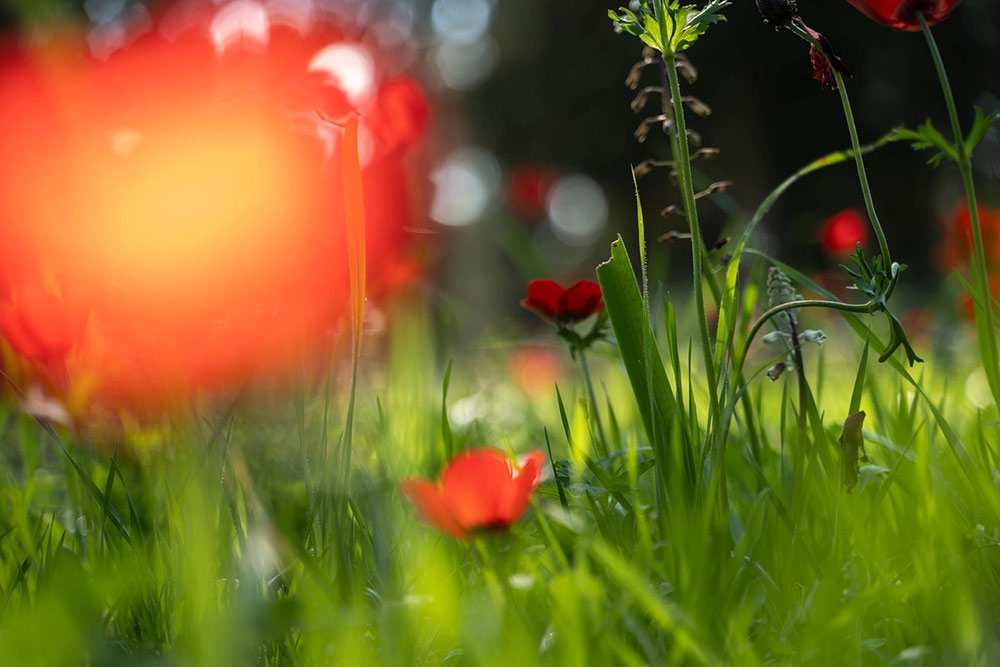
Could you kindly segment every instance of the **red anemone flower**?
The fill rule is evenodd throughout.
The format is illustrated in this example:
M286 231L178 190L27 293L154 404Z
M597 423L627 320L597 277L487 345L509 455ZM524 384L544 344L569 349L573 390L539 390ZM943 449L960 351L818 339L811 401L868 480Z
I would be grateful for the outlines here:
M507 175L507 196L510 207L520 216L530 219L536 219L545 215L546 201L556 179L557 175L553 169L543 166L528 165L514 169Z
M533 311L543 318L558 324L579 322L602 311L605 307L600 287L597 283L587 280L582 280L566 290L552 280L536 280L529 283L527 291L528 295L521 305Z
M0 335L7 341L14 352L27 361L44 365L63 362L73 348L77 346L87 326L90 307L81 291L69 286L46 285L32 280L12 288L0 305Z
M933 25L943 19L960 4L961 0L848 0L853 6L870 18L878 22L898 30L915 31L921 29L918 16L921 12L928 25Z
M506 454L494 447L462 452L450 461L437 483L422 479L405 480L401 485L402 491L428 523L443 533L463 539L482 529L506 530L520 518L527 508L531 495L540 482L541 468L545 458L541 451L530 452L519 469L515 469Z
M414 80L395 74L389 56L326 5L311 1L187 0L160 4L143 28L117 37L127 22L101 33L71 26L45 40L0 41L0 183L0 336L30 365L47 364L72 344L73 382L88 387L88 405L158 410L197 392L214 393L262 379L281 382L287 365L328 352L332 336L348 309L347 219L364 217L368 293L383 295L420 276L418 237L408 232L423 216L413 197L422 189L417 148L431 113L425 96ZM72 276L69 286L85 293L83 317L65 286L46 294L52 276ZM343 164L359 161L362 177L344 188ZM343 125L352 110L358 119L357 141L348 141Z
M867 239L867 227L866 220L862 212L856 209L846 209L835 214L824 223L821 230L821 245L826 254L832 257L838 257L853 250L857 243L865 244Z

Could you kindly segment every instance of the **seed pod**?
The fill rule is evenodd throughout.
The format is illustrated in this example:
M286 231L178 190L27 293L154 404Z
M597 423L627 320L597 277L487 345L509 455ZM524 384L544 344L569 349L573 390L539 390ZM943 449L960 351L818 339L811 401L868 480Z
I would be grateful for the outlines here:
M796 0L756 0L756 4L759 12L765 22L777 28L789 24L798 14Z

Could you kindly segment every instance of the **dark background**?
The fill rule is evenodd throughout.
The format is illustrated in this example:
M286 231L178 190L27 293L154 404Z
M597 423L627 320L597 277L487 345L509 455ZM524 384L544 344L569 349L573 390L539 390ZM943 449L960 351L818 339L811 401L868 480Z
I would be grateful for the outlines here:
M651 157L666 157L666 140L656 133L643 145L632 137L641 118L628 108L634 93L624 86L625 76L642 51L637 39L614 32L606 11L619 5L605 0L493 0L489 33L499 49L496 70L479 85L459 92L437 82L430 57L417 58L411 69L426 82L437 106L431 156L445 155L450 145L473 144L491 151L505 174L520 165L543 165L559 173L585 172L601 184L609 203L609 224L600 237L582 252L562 253L557 246L536 247L519 262L510 252L523 240L544 237L544 222L519 220L504 203L502 186L479 223L453 230L437 227L430 255L442 292L466 304L456 312L470 333L506 327L527 279L593 277L593 267L607 256L607 245L619 231L634 243L635 211L629 167ZM684 91L703 99L715 112L708 118L691 117L688 124L723 153L716 161L697 163L705 182L730 178L735 184L725 197L701 203L706 237L714 240L728 226L737 230L765 195L790 173L823 154L850 146L838 93L824 90L812 79L807 46L787 31L778 32L762 23L752 0L736 0L726 11L727 22L713 27L689 53L701 77ZM848 84L863 144L872 141L896 125L916 126L929 116L947 137L950 133L936 76L922 34L892 31L867 19L844 0L799 0L800 13L808 24L826 35L855 75ZM942 223L962 197L957 171L950 163L933 169L906 144L892 144L867 158L870 181L894 257L910 265L905 284L910 299L923 301L943 280L937 254L948 231ZM815 174L793 187L765 219L754 242L806 270L832 270L838 262L824 256L817 242L818 225L844 207L863 207L854 166L850 162ZM991 110L1000 104L1000 1L968 0L934 29L952 80L964 128L968 129L975 103ZM77 2L21 0L4 4L0 20L9 28L28 28L59 16L85 16ZM664 171L656 171L640 181L650 237L681 227L682 218L662 219L657 211L679 200ZM981 203L1000 207L1000 143L991 135L976 154L976 175ZM653 248L652 279L683 287L689 279L686 247ZM429 53L436 38L430 24L434 0L359 3L368 14L391 13L394 4L406 4L416 20L416 33ZM656 84L655 70L646 71L644 85ZM659 101L653 98L646 111L654 114Z

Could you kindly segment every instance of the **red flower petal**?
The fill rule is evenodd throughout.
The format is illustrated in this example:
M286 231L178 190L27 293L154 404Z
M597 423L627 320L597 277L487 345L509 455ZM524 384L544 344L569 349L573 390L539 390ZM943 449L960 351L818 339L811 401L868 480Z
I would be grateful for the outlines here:
M404 149L415 144L422 137L429 120L430 110L428 101L421 89L411 80L401 76L386 82L380 90L374 106L370 113L369 122L389 152L393 152Z
M553 281L549 280L534 280L529 283L527 290L528 298L522 301L522 306L532 310L545 319L552 321L558 316L560 308L560 300L564 292L563 288Z
M933 25L942 20L960 4L961 0L848 0L852 5L871 19L895 29L912 31L921 29L917 13L923 13L928 25Z
M499 509L499 513L501 520L508 524L512 524L518 520L527 508L532 493L537 486L541 478L541 467L545 462L545 454L537 449L528 454L520 471L508 486Z
M552 170L541 166L524 166L509 172L507 180L507 195L510 206L522 217L534 219L544 215L547 196L556 177L556 173Z
M511 464L507 456L501 451L491 448L486 448L465 452L452 459L442 476L441 485L445 503L459 525L468 530L483 527L508 525L499 512L505 492L512 480Z
M420 512L425 520L441 532L460 538L465 537L466 533L453 517L446 503L441 489L427 480L408 480L401 483L401 488L406 497Z
M45 363L64 358L80 340L86 327L89 311L85 298L72 288L64 288L60 294L37 283L29 283L14 289L9 302L0 306L0 335L6 338L16 353L28 361Z
M587 280L582 280L565 291L560 301L560 307L558 312L560 319L568 321L579 321L603 310L604 306L600 287L597 283Z
M476 530L486 528L506 528L518 520L527 507L532 493L541 479L540 471L545 455L537 450L528 454L522 467L515 474L510 460L505 453L494 448L484 448L465 452L453 458L444 471L439 486L425 480L408 480L401 484L402 491L419 510L426 521L442 532L463 539Z

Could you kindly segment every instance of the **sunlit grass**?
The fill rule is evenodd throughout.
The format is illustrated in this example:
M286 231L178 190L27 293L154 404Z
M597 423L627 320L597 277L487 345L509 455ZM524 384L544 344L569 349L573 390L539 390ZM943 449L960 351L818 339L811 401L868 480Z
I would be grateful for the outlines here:
M609 402L601 407L613 452L606 460L585 451L590 438L585 388L576 368L559 384L571 429L567 440L555 398L535 402L508 385L503 351L493 350L453 361L449 406L481 392L490 398L482 417L448 427L456 450L488 443L520 451L543 447L546 429L567 491L569 511L563 511L554 482L544 483L528 515L512 532L461 543L422 526L397 489L401 477L435 473L445 459L441 404L444 365L434 359L428 315L411 304L385 342L385 363L378 363L373 341L358 395L354 470L349 489L337 485L335 451L341 438L346 394L304 388L298 400L276 401L250 390L236 405L200 410L155 434L160 446L142 450L152 425L103 452L67 445L81 474L41 428L6 403L0 551L0 652L10 664L494 664L805 663L812 664L991 663L997 656L995 621L1000 597L994 412L978 412L966 394L964 370L928 361L921 387L940 405L966 453L955 455L924 401L889 367L869 362L862 404L870 465L862 468L858 489L843 492L840 454L835 447L856 373L842 359L859 359L863 341L844 327L826 322L832 345L807 364L811 380L824 368L822 385L812 385L823 421L808 434L803 490L791 489L796 431L794 377L751 387L762 447L757 462L744 445L728 447L731 513L722 532L699 498L657 497L651 455L633 398L611 347L598 348L594 376ZM100 492L88 492L84 474Z

